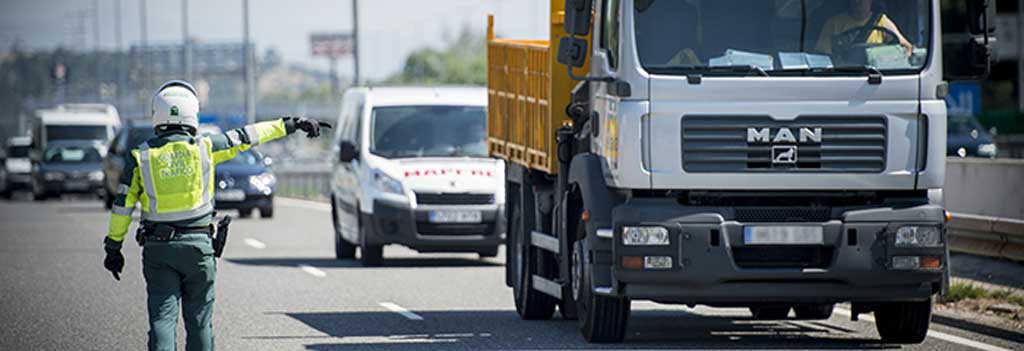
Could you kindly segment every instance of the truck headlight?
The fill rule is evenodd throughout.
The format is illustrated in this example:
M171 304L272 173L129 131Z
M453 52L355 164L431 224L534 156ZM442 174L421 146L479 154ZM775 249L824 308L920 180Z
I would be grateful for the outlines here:
M404 195L403 187L400 181L378 170L373 170L371 175L373 182L377 189L383 192L400 195Z
M104 178L104 173L101 171L93 171L95 172L90 172L88 175L88 179L91 181L98 182L102 181Z
M933 226L903 226L897 229L895 240L895 247L939 247L942 245L941 238L941 233L939 227Z
M982 144L978 146L977 151L978 156L992 157L996 156L997 152L997 148L995 144L990 143L986 144Z
M248 177L250 185L261 192L265 195L270 195L273 191L273 187L276 182L276 177L271 173L264 173Z
M65 179L65 177L64 173L58 172L47 172L43 174L46 181L60 181Z
M660 246L669 245L669 232L667 228L655 226L628 226L623 228L622 239L624 245L631 246Z

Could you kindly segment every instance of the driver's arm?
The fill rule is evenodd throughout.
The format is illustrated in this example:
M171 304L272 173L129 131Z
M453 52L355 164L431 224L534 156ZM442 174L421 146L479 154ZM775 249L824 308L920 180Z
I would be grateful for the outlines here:
M903 35L895 23L888 17L883 15L879 22L881 26L889 30L896 35L900 45L906 48L908 56L912 55L914 46Z

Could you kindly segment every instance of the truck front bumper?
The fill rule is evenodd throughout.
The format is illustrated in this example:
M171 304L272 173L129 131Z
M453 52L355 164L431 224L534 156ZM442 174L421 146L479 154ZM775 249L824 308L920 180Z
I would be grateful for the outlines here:
M931 204L900 208L887 207L851 210L824 222L802 223L741 222L733 219L728 209L684 207L671 200L644 200L630 201L614 209L610 256L597 254L596 264L607 263L610 269L609 286L603 292L610 295L667 302L704 303L883 301L924 299L941 290L948 269L943 208ZM811 245L758 245L746 243L744 236L744 227L773 225L822 226L822 243ZM894 246L894 232L903 225L940 226L942 246L926 248L904 248ZM626 246L621 238L622 226L660 226L669 230L669 244L662 246ZM939 257L940 267L929 269L896 269L893 265L894 256ZM624 268L624 259L643 260L650 256L670 257L672 261L668 269Z
M482 221L478 223L450 224L433 223L429 222L429 213L442 207L419 207L414 209L402 204L396 204L384 201L374 201L373 214L363 214L362 222L364 227L366 239L370 244L399 244L421 252L479 252L495 250L502 242L505 231L505 220L503 207L491 205L487 206L444 206L443 209L456 210L477 210L481 212Z

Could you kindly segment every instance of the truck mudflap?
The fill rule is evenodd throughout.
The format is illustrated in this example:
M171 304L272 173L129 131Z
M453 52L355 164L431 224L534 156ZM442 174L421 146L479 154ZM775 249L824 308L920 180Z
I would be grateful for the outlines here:
M612 256L611 283L597 293L615 296L663 301L702 303L717 302L818 302L920 300L940 292L948 265L943 209L932 204L901 208L881 207L846 211L842 216L822 222L802 223L739 222L731 216L732 209L682 206L672 199L633 199L615 207L612 214ZM769 243L752 241L749 227L783 226L815 228L814 243ZM939 227L941 243L933 247L896 247L895 234L899 227L912 225ZM669 235L666 245L624 245L623 227L664 227ZM907 262L916 262L919 268L907 268Z

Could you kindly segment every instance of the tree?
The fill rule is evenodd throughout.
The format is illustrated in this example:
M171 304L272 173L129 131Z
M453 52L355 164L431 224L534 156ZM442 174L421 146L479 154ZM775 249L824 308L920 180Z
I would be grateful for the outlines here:
M479 85L486 84L486 47L484 38L468 28L464 28L460 34L457 40L444 49L422 48L413 52L408 56L401 72L387 79L384 83L419 84Z

